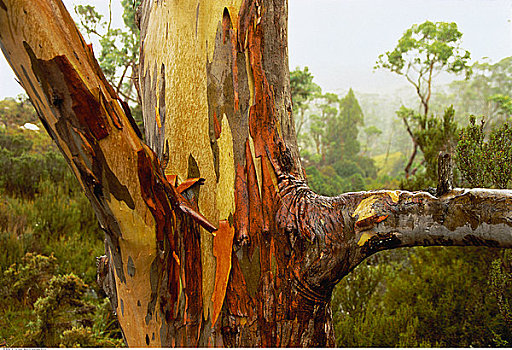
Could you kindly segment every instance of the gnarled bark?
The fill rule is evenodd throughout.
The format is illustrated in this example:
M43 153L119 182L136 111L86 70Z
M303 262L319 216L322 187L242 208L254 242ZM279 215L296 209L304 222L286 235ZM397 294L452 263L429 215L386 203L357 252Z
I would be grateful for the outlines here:
M512 242L511 191L442 189L438 198L423 192L388 191L349 193L331 199L314 194L306 185L299 159L291 111L287 50L287 3L283 0L223 0L145 1L139 11L142 38L140 79L147 140L154 152L141 142L128 110L105 80L92 54L61 3L56 0L0 0L0 39L2 50L31 98L45 127L60 147L94 207L106 235L106 257L100 260L100 278L112 301L129 346L334 346L330 299L334 285L366 257L380 250L419 245L481 245L509 247Z

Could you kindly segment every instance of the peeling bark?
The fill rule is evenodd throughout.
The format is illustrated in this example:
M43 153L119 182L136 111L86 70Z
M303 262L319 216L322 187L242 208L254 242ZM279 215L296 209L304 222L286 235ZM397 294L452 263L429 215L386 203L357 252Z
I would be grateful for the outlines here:
M443 173L436 197L424 192L388 191L348 193L332 198L317 195L307 187L298 154L291 108L287 50L287 3L283 0L224 0L144 1L138 12L142 38L140 78L146 137L151 148L142 143L127 108L101 73L91 48L87 46L61 3L56 0L0 0L0 40L2 49L37 110L43 124L62 151L89 198L106 235L106 255L98 260L98 278L111 300L129 346L232 346L236 347L335 346L330 301L334 285L369 255L382 250L421 245L480 245L509 248L512 244L512 191L452 189L449 167L439 166Z

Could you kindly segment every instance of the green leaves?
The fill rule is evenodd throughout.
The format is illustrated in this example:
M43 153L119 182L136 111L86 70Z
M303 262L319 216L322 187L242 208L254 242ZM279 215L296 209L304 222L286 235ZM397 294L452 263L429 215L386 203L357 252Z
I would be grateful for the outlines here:
M462 33L458 31L456 23L452 23L438 22L434 23L427 21L421 24L416 24L404 32L403 36L398 40L398 44L393 51L389 51L382 55L380 55L375 67L387 69L398 74L408 76L414 81L423 79L423 76L430 75L433 71L445 70L452 73L458 73L464 70L470 72L468 64L470 57L470 53L466 50L460 48ZM418 74L418 78L413 77L414 72Z
M137 103L138 99L135 89L134 79L136 74L136 69L138 61L140 42L139 30L135 23L135 9L140 4L140 0L131 1L127 0L122 0L121 4L124 10L123 17L125 28L112 28L110 20L106 21L103 15L99 14L93 6L89 5L79 5L75 6L75 11L78 16L80 21L77 25L88 34L98 35L101 48L98 59L100 65L108 81L125 100Z
M433 116L429 116L429 108L432 94L433 78L441 71L455 74L464 73L468 79L472 71L469 65L470 55L469 51L460 48L462 33L458 31L456 23L436 22L427 21L421 24L415 24L410 28L406 30L393 51L389 51L379 56L375 68L387 69L399 75L403 75L414 88L419 98L422 109L422 116L409 110L402 109L397 112L398 116L403 120L414 145L414 150L405 169L406 181L411 174L415 174L418 167L411 171L418 145L423 152L427 163L435 163L435 159L424 151L440 151L438 146L433 147L429 146L430 138L437 142L440 138L446 140L450 139L449 135L454 133L453 128L457 126L453 121L454 112L446 110L442 121L437 119ZM436 179L435 165L427 165L427 178ZM437 135L435 128L442 124L444 128L441 135Z
M484 248L434 247L407 249L381 252L360 265L337 285L333 294L333 319L336 333L337 347L481 347L496 346L510 340L511 336L506 321L499 311L496 299L487 286L487 280L491 267L491 263L502 252ZM505 303L510 299L510 279L505 284L499 279L496 283Z
M492 186L498 188L506 188L512 178L512 127L507 123L493 129L490 134L488 140L485 140L484 127L483 120L480 125L476 125L475 117L471 115L469 125L461 131L460 138L457 149L456 161L463 177L472 187L483 187Z

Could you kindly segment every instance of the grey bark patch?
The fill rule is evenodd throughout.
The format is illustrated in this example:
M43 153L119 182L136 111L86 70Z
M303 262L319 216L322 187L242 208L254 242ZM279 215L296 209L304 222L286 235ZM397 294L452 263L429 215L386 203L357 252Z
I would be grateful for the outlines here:
M137 302L137 306L140 307L141 305L141 303L139 299Z
M95 147L96 157L98 161L93 161L93 173L100 179L102 172L106 179L103 184L108 186L107 191L113 194L115 198L119 201L124 201L131 210L135 209L135 204L133 199L128 189L125 185L122 185L118 179L112 171L107 165L106 159L104 157L103 153L99 147ZM96 170L94 164L98 164L101 169Z
M136 270L133 260L131 256L128 257L127 268L127 272L130 277L134 277Z
M120 300L120 304L122 316L124 316L124 302L122 298Z
M159 74L157 66L155 66L154 70L141 77L141 82L143 94L146 98L143 102L142 109L143 109L144 129L147 143L156 154L160 160L162 160L165 137L165 84L165 66L162 64ZM157 101L158 103L158 113L160 117L161 127L158 126L156 112L157 114Z
M151 296L150 301L147 306L147 313L145 319L146 324L150 324L149 323L155 310L157 299L159 284L159 271L162 271L159 267L159 259L154 259L151 265L150 270L150 276Z
M42 104L42 100L41 97L38 92L29 76L27 71L23 65L21 65L21 70L22 68L23 73L35 95L38 102Z
M150 343L149 335L147 334L146 333L145 342L146 340L146 345L149 345Z

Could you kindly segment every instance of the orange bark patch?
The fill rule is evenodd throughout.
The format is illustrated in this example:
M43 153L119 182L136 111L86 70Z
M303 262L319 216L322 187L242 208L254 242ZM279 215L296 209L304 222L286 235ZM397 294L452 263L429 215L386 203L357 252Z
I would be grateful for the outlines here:
M249 214L249 203L247 189L247 184L245 171L241 164L238 164L236 171L235 184L236 191L235 192L235 200L236 210L234 214L236 235L237 235L236 240L237 244L243 241L248 238Z
M177 175L166 175L166 178L170 185L176 187L177 179Z
M215 139L219 139L222 129L221 125L218 119L215 110L213 113L213 121L214 127Z
M230 226L228 220L223 220L219 222L219 228L213 242L213 253L216 258L216 271L214 292L212 296L213 307L212 324L214 325L221 311L226 292L226 288L228 283L229 275L231 268L231 255L234 233L234 228Z
M249 202L249 236L250 244L249 257L252 258L254 250L259 244L259 236L261 232L263 223L262 204L258 187L258 182L254 163L249 144L249 140L246 140L246 149L245 156L246 154L247 177L247 187Z
M374 216L369 217L362 219L364 220L358 220L355 224L357 228L367 228L375 225L376 224L381 222L386 219L389 215L385 215L381 216L376 215Z
M191 178L184 181L177 187L177 191L180 193L182 193L194 185L199 182L199 185L203 184L205 180L206 179L200 178Z

